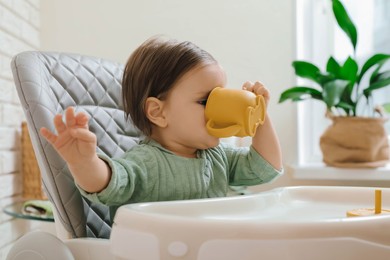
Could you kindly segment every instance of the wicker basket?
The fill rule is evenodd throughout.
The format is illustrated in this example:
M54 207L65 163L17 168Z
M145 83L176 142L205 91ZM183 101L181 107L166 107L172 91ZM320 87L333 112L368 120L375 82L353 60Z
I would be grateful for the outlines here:
M22 164L23 186L23 197L26 199L48 199L44 192L41 180L41 176L39 168L34 151L32 145L28 130L27 123L22 121L22 134L21 138L22 160Z

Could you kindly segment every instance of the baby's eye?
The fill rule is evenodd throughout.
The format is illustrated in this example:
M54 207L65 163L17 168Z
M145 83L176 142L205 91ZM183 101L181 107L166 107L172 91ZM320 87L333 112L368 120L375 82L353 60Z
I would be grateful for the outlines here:
M196 102L204 106L207 104L207 99L202 99Z

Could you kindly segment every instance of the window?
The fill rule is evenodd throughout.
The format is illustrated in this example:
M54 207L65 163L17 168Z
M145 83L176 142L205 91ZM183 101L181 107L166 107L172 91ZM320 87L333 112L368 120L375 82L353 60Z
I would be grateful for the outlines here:
M297 42L297 59L311 61L323 70L330 55L332 55L339 61L345 60L347 56L352 54L352 48L347 37L338 27L332 13L332 5L331 1L317 0L297 0L296 12ZM390 53L390 15L390 1L386 0L341 0L356 26L358 31L358 43L356 56L358 60L365 60L375 52ZM307 164L321 162L322 158L319 146L319 139L324 130L332 122L324 117L326 110L325 105L319 102L309 100L298 103L299 160L298 164ZM374 95L374 99L375 103L382 104L390 101L390 87L377 91ZM310 84L303 80L297 79L299 84ZM390 134L390 123L386 123L386 128ZM364 19L359 19L359 17L364 17Z

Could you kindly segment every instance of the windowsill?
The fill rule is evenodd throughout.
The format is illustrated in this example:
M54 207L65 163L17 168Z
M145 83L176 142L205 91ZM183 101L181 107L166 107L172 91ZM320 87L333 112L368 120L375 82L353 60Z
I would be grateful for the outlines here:
M293 165L289 166L293 179L302 180L333 180L370 181L390 181L390 164L388 164L384 167L376 168L341 168L329 167L322 163L312 163L314 164L297 165Z

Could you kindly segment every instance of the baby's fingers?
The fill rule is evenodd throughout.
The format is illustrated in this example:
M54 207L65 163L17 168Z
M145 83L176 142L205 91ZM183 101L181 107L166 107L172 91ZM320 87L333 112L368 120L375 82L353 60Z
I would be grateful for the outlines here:
M76 114L75 118L76 124L78 127L82 127L83 128L88 129L88 123L89 119L88 115L82 112L80 112Z
M252 92L253 90L253 83L249 81L247 81L243 84L242 88L243 90L247 90Z
M269 91L268 90L261 82L258 81L257 80L253 86L253 92L257 94L258 95L268 96L269 95Z
M75 112L74 108L72 107L68 107L65 112L65 116L66 126L68 127L72 127L76 125Z
M66 126L64 122L63 121L62 116L61 114L57 114L54 118L54 124L55 128L59 134L65 131L67 127Z
M82 141L91 143L96 142L96 138L95 134L94 134L87 129L81 128L73 128L70 133L71 133L72 137L78 139Z
M57 138L57 136L49 130L47 128L43 127L40 130L41 135L50 143L53 144L56 142Z

